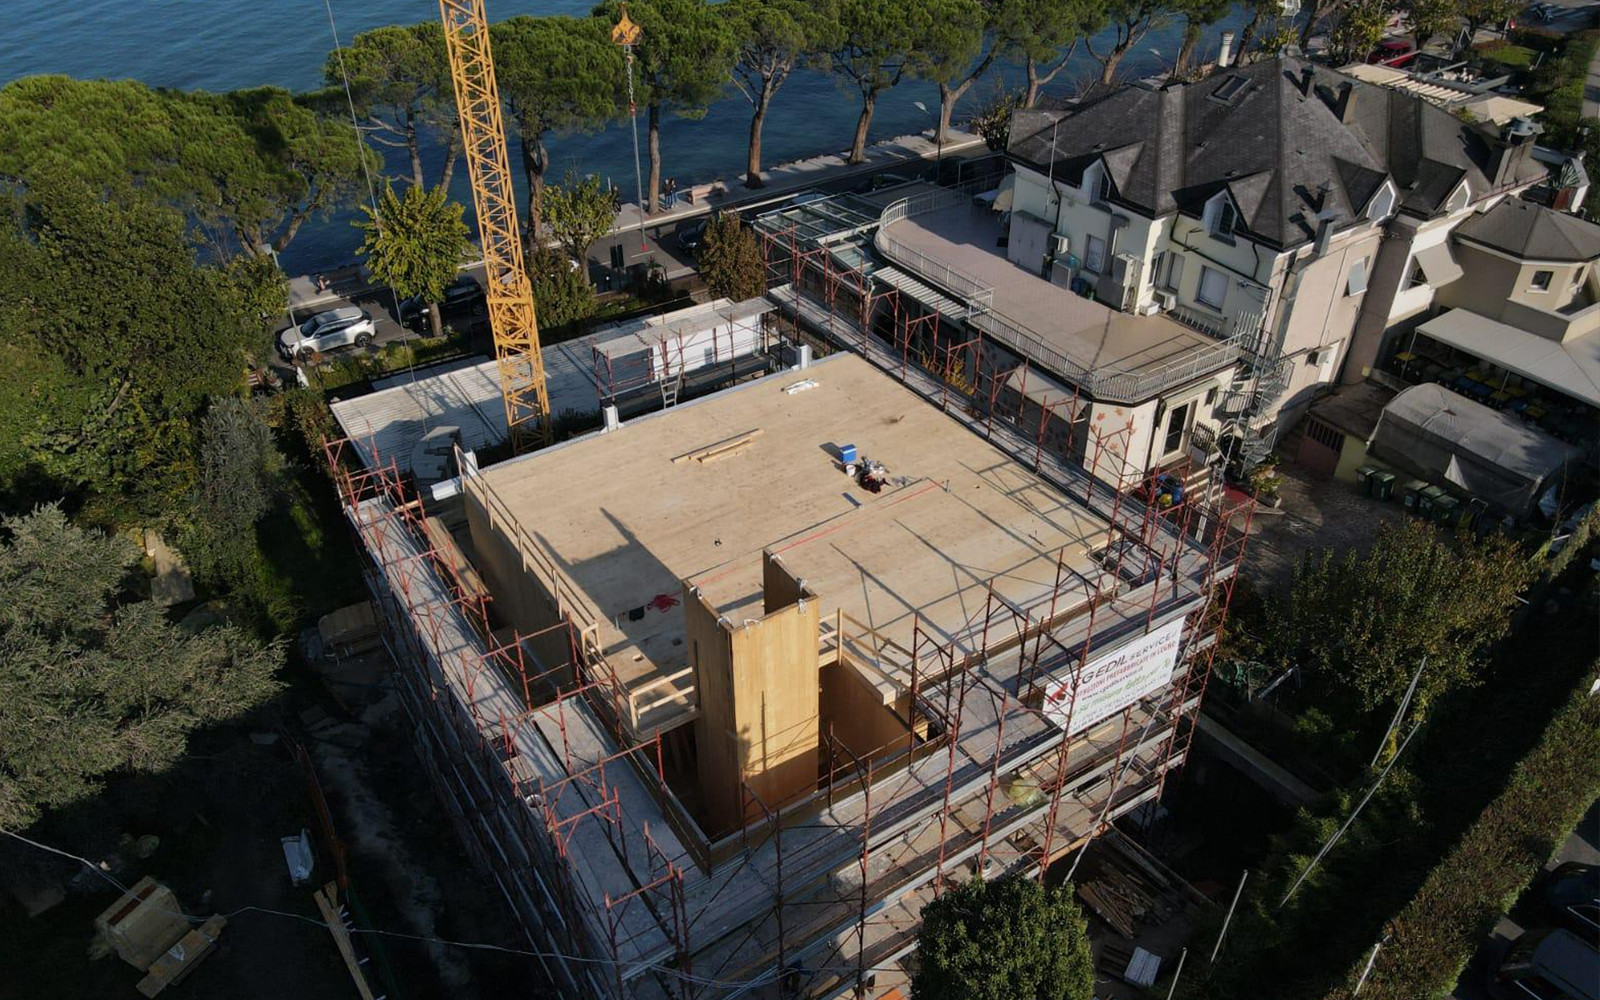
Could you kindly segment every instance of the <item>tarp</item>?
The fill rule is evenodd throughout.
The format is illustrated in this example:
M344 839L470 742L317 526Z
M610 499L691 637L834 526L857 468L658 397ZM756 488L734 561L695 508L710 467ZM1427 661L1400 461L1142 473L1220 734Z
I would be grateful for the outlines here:
M1385 407L1368 445L1373 455L1433 481L1448 482L1462 492L1485 501L1498 510L1520 518L1530 514L1546 484L1557 481L1568 463L1578 459L1579 450L1508 414L1501 413L1434 383L1411 387L1398 395Z

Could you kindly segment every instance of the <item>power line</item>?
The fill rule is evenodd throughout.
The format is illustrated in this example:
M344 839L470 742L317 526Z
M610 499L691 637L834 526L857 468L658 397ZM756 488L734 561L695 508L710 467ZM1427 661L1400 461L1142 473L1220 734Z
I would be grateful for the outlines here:
M357 926L345 929L351 934L364 934L472 950L494 952L538 959L551 959L617 968L624 964L609 959L517 948L482 942L459 941L432 936ZM770 969L753 978L741 980L724 980L697 975L666 965L651 963L644 968L697 986L734 990L745 990L769 984L782 976L785 970ZM132 894L129 888L90 859L1 828L0 833L35 848L81 864L125 894ZM332 927L323 920L301 914L255 905L245 905L220 915L229 920L247 913L256 913L292 919L328 930ZM165 911L197 925L206 920L181 911L169 909ZM855 966L820 968L812 971L856 971ZM888 971L889 967L869 969L869 971Z

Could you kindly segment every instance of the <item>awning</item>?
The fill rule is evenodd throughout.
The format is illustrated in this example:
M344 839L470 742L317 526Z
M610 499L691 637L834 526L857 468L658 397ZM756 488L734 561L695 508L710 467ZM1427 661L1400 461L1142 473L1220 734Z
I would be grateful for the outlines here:
M1488 318L1461 308L1449 310L1417 326L1418 333L1593 406L1600 407L1600 332L1574 338L1565 344Z
M1463 270L1454 259L1446 242L1417 251L1414 258L1421 267L1427 284L1436 288L1451 283L1462 276Z

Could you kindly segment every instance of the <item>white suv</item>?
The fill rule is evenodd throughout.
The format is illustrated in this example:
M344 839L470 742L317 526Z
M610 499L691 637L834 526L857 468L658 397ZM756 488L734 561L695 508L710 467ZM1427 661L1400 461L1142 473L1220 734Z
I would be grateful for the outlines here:
M312 355L351 345L365 347L370 344L375 334L375 324L369 313L357 307L351 306L326 311L314 315L300 325L282 330L278 337L278 349L286 360L302 359Z

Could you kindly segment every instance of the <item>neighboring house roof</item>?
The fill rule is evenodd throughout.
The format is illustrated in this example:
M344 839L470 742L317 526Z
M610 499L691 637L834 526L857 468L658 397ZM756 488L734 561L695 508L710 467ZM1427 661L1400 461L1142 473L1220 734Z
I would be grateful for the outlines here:
M1341 67L1340 72L1368 83L1413 94L1441 107L1454 111L1467 110L1478 120L1502 125L1518 117L1529 117L1543 110L1541 105L1492 93L1475 92L1426 79L1401 69L1374 64L1357 63Z
M1417 96L1366 83L1297 58L1283 57L1219 71L1201 81L1158 88L1129 84L1067 111L1020 111L1014 118L1007 152L1016 161L1077 184L1090 165L1104 158L1115 186L1113 201L1159 216L1177 212L1198 216L1214 193L1227 187L1240 207L1246 230L1257 238L1280 247L1298 246L1315 238L1318 212L1333 211L1340 227L1359 217L1387 177L1396 181L1402 210L1426 217L1438 213L1464 178L1477 198L1491 191L1497 130L1467 123ZM1544 168L1523 158L1512 177L1515 184L1531 183L1544 175ZM1341 118L1342 89L1348 87L1352 102Z
M1369 381L1343 386L1316 400L1307 411L1314 417L1344 433L1364 441L1369 439L1379 420L1384 408L1394 397L1394 391Z
M1520 199L1509 198L1503 200L1491 209L1464 222L1456 230L1456 237L1527 260L1580 262L1600 258L1600 226L1571 215Z

